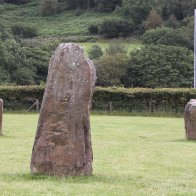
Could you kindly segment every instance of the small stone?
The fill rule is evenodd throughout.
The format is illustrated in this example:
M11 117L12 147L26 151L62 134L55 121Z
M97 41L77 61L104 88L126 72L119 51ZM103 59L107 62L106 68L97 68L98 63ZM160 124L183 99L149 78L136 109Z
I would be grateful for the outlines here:
M2 127L3 113L3 101L4 100L0 99L0 136L3 135L2 131Z
M52 175L63 176L92 175L92 165L93 155L91 143L89 112L91 104L91 100L96 79L95 69L92 61L85 57L83 49L76 44L70 43L68 44L62 44L57 48L50 61L46 86L41 109L35 140L32 153L31 166L31 172L34 173Z
M184 118L185 122L186 138L189 139L196 139L196 99L191 99L190 102L189 101L185 107Z

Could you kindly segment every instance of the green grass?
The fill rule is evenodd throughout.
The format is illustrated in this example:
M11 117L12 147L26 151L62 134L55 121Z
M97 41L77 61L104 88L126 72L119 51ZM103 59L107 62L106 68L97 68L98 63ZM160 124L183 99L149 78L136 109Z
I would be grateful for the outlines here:
M140 48L142 45L141 41L136 39L134 40L119 39L115 40L116 39L112 40L98 40L97 42L93 43L92 42L78 43L79 44L84 47L85 51L87 52L90 47L91 49L92 45L96 45L94 44L99 45L105 52L105 49L109 46L107 45L111 42L115 42L115 41L119 42L125 46L128 50L129 52L133 50L134 49Z
M62 178L31 175L29 170L29 166L32 148L38 116L37 114L5 114L4 121L5 136L0 139L0 195L3 196L19 196L58 195L101 195L112 195L110 196L120 195L196 195L196 142L184 140L184 127L182 118L164 118L142 117L98 116L94 115L91 117L92 129L92 138L94 154L94 165L93 163L94 172L93 176L88 177Z
M33 0L32 3L22 5L4 4L0 4L0 14L1 22L8 27L14 24L19 23L26 24L30 26L36 27L38 30L39 37L50 37L48 36L54 37L72 35L86 35L88 32L88 25L93 24L99 23L106 19L113 18L117 18L121 17L113 13L104 13L89 11L85 12L79 16L75 16L73 11L64 11L60 13L53 16L48 17L44 17L40 16L39 5L39 1Z

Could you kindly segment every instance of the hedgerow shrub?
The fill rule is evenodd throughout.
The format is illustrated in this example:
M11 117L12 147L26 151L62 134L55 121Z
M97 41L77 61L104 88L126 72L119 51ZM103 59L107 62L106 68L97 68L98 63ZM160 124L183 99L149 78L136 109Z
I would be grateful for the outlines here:
M99 104L103 104L107 105L110 102L117 103L121 106L132 106L136 107L142 104L146 103L148 104L153 102L157 105L163 105L173 109L173 110L178 111L179 108L183 108L189 100L196 97L196 89L192 89L180 88L176 89L170 88L155 89L141 88L132 88L128 89L124 88L111 87L107 88L97 87L95 90L93 97L93 105ZM0 86L0 98L4 99L5 109L10 109L14 110L19 109L24 109L27 102L30 98L38 99L42 101L44 90L44 86Z

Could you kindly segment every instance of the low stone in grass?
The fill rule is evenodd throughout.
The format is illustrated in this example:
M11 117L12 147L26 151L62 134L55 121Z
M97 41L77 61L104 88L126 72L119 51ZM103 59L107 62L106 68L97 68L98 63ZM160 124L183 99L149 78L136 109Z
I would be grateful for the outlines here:
M50 61L46 87L43 99L37 131L34 145L32 153L31 168L32 173L62 176L91 175L92 173L92 163L93 157L91 141L89 113L96 76L95 69L92 61L85 57L83 49L76 44L70 43L66 44L62 44L57 48Z
M187 104L185 108L184 118L185 122L186 136L187 139L196 139L196 99L191 99Z
M2 136L3 135L2 130L2 125L3 121L2 123L3 117L3 101L4 100L0 99L0 136Z

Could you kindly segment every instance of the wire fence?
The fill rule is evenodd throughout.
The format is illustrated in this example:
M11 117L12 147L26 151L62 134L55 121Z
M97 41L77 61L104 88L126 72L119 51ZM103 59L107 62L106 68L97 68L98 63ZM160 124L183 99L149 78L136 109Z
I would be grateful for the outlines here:
M161 113L177 115L182 115L184 111L184 105L174 105L172 106L167 103L161 102L163 103L159 103L155 101L145 102L137 102L126 104L128 103L124 104L123 102L100 102L92 101L92 108L91 106L92 111L105 112L111 113L112 112L116 112L137 113L147 113L152 114ZM4 110L7 111L16 111L35 112L39 112L41 107L41 102L37 99L32 99L34 100L30 100L21 102L13 103L15 102L9 103L5 102L4 106Z
M158 103L155 101L151 101L153 102L146 102L135 104L124 104L120 102L110 102L106 103L98 102L93 102L92 105L92 110L98 111L117 112L138 113L151 113L149 114L156 113L167 113L177 115L182 115L184 112L184 105L179 105L171 106L165 103Z

